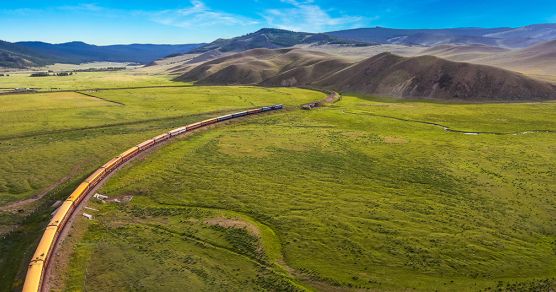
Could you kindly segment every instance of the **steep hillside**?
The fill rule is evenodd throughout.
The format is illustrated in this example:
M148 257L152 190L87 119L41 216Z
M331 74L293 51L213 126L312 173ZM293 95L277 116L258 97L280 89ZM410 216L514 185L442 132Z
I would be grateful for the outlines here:
M323 44L332 43L345 44L364 45L364 43L356 41L342 41L332 36L319 33L314 33L296 32L279 29L264 28L258 31L242 36L229 39L219 39L209 44L202 46L192 52L203 53L213 50L217 50L221 52L237 52L257 48L268 48L272 49L290 47L300 44Z
M232 55L204 63L177 78L182 81L195 81L201 84L255 84L271 86L301 86L308 85L345 92L365 94L376 94L408 98L468 99L477 100L531 100L556 98L556 87L551 84L531 79L517 73L487 66L449 61L431 56L411 57L401 57L386 52L359 62L355 62L324 53L297 49L282 49L278 50L256 49Z
M446 99L481 99L492 100L547 99L556 98L556 87L551 84L531 79L520 74L498 68L481 65L448 61L436 57L426 56L406 58L387 53L384 53L357 63L322 80L316 81L315 85L327 88L333 88L343 91L349 92L382 94L399 97L420 97Z

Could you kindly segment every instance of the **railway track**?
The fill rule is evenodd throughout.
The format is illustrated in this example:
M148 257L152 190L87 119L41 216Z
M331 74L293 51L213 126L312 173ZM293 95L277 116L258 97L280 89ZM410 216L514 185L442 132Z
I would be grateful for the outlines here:
M94 172L78 186L62 204L49 222L44 232L32 258L29 264L23 287L23 292L31 292L48 291L47 277L50 271L53 258L59 242L68 231L71 224L71 219L77 215L88 198L110 174L118 170L122 165L143 153L171 139L197 129L207 127L211 125L246 116L283 109L283 105L279 104L234 113L205 120L177 128L136 145L109 161Z

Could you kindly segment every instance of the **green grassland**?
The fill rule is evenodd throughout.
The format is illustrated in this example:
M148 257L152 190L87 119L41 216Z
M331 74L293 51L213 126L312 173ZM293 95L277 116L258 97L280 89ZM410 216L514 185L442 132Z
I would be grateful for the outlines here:
M30 73L11 73L7 76L0 77L0 92L3 90L17 88L35 88L40 91L81 89L104 88L141 87L152 86L173 86L186 85L182 83L173 82L167 75L151 75L139 72L127 71L117 71L113 72L78 72L68 76L30 77Z
M133 145L173 128L216 115L269 104L280 103L292 106L322 98L324 94L310 90L277 88L270 89L245 87L196 87L187 86L171 88L134 89L87 92L90 96L75 92L40 93L32 94L0 95L0 122L3 126L0 135L0 290L6 290L10 287L18 287L25 271L26 263L53 209L49 206L56 200L65 198L80 180L105 162ZM82 73L75 84L66 84L67 88L112 87L127 87L114 76L106 77L96 73ZM124 78L129 78L131 86L177 84L156 76L149 80L144 77L118 72ZM7 210L1 208L44 193L44 197L40 200ZM29 79L22 78L9 86L28 87ZM101 82L95 78L107 79Z
M28 197L67 174L75 167L84 168L81 173L85 173L124 150L148 138L168 130L203 118L247 108L283 102L288 105L314 100L322 97L322 93L296 89L272 89L241 87L185 87L183 88L167 88L99 91L95 93L96 98L73 92L61 93L49 93L0 96L0 124L9 125L0 134L0 150L3 154L0 160L0 165L5 166L0 169L0 205L16 200Z
M488 104L444 104L428 102L389 102L345 96L338 104L310 111L294 110L253 118L184 137L127 166L113 177L99 192L115 198L134 196L127 204L89 202L90 207L99 209L93 221L80 220L79 225L87 230L74 249L62 289L95 291L162 290L340 290L344 289L473 291L483 289L503 289L543 291L554 289L556 272L556 136L553 132L520 133L529 130L555 130L556 103ZM463 131L509 133L469 135L445 131L442 127L424 123L432 122ZM105 98L118 98L119 92Z

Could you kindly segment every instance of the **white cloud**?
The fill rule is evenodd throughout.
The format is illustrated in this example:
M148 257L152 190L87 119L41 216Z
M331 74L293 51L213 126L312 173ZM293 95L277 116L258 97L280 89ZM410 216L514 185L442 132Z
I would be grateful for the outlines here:
M281 0L281 2L289 4L292 7L283 9L268 9L262 16L265 20L268 26L297 31L320 32L330 29L337 29L350 27L363 26L365 22L364 18L357 16L342 16L334 17L317 5L311 0L302 1L298 0Z
M96 4L92 3L82 3L82 4L67 6L62 6L58 7L58 9L72 11L78 11L95 12L99 12L103 10L105 10L105 8L101 7Z
M180 9L168 10L164 10L152 13L148 13L151 20L161 24L185 28L190 28L223 25L238 25L242 26L251 25L255 25L259 23L257 20L252 19L242 16L214 10L208 7L202 2L198 0L193 0L190 7Z

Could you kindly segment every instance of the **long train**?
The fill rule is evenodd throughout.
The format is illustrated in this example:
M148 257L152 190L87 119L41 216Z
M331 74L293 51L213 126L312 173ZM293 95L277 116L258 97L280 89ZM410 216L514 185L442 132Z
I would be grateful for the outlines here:
M77 187L65 201L61 204L47 226L32 258L29 264L22 292L37 292L41 291L46 271L52 257L53 251L67 222L79 205L91 190L95 188L104 178L124 163L141 153L164 141L192 130L225 121L249 115L270 111L282 109L283 105L279 104L249 110L226 115L201 121L178 128L145 141L127 150L118 156L109 161L94 172Z

